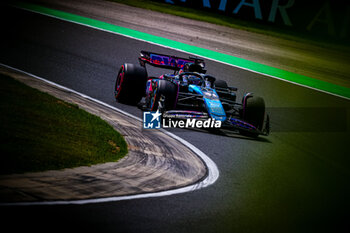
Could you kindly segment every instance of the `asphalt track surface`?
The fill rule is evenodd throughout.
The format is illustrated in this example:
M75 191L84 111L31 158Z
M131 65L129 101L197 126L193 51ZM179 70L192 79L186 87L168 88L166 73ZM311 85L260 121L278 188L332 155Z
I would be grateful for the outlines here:
M207 65L208 73L225 80L231 85L239 87L238 98L248 91L263 96L271 114L272 126L272 135L257 140L253 140L233 134L227 135L217 135L191 130L175 129L171 131L202 150L216 163L220 171L220 178L214 185L202 190L166 197L83 205L4 207L0 207L2 215L1 223L5 229L46 231L55 230L75 230L93 232L329 232L349 230L349 168L350 160L348 154L350 101L225 65L208 61ZM114 84L118 68L123 62L137 63L138 54L141 49L183 56L189 56L179 52L128 38L16 9L2 7L0 57L1 63L21 69L85 94L140 117L142 113L136 107L124 105L115 102L113 94ZM148 73L153 75L162 74L161 70L150 68Z

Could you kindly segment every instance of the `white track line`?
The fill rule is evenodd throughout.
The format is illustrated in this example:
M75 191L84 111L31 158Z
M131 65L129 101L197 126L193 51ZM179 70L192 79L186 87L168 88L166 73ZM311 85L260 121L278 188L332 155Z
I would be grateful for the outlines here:
M219 177L219 171L215 163L205 154L193 145L181 138L163 129L161 129L162 132L173 138L186 146L199 156L204 162L207 167L208 171L207 177L203 180L195 184L188 186L171 190L152 193L140 194L136 195L118 196L114 197L102 198L79 200L65 201L53 201L31 202L4 203L0 203L0 206L19 206L42 205L56 205L79 204L87 204L108 202L128 200L146 198L167 196L171 195L184 193L196 190L207 187L212 184L214 184ZM143 120L129 113L86 95L76 91L53 82L24 71L4 64L0 63L0 66L2 66L17 72L22 73L50 84L64 90L78 95L84 98L95 102L120 113L137 120L141 121Z
M106 32L118 35L136 40L151 44L181 52L194 55L197 56L219 63L233 67L237 68L254 73L259 74L263 76L268 77L282 81L299 86L320 92L341 98L348 100L350 100L350 98L336 94L323 90L322 90L302 84L284 79L276 76L271 75L250 69L246 68L236 65L228 63L208 57L199 54L193 53L177 48L172 47L149 41L139 38L109 30L104 29L97 27L89 25L90 24L80 23L75 21L62 18L48 14L33 10L24 8L17 6L12 6L26 11L27 11L38 14L53 18L67 22L73 23L79 25ZM99 21L99 20L94 19L94 20Z

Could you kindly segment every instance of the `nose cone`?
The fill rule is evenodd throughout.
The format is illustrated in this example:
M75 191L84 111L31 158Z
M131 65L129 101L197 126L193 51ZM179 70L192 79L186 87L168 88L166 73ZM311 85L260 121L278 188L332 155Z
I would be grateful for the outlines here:
M205 99L206 107L207 105L207 110L209 114L213 119L221 121L225 121L226 119L226 114L220 101L216 100Z
M219 121L225 121L226 120L226 116L217 116L213 114L211 115L214 120Z

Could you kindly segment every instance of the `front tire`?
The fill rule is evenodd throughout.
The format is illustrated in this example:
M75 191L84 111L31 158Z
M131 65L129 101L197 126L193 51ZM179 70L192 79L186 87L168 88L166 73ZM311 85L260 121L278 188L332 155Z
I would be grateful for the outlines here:
M254 126L260 131L262 131L264 122L265 112L265 103L263 98L262 97L250 96L245 96L243 99L243 107L241 115L241 118L248 123ZM258 137L259 133L246 131L241 129L240 133L243 135L253 137Z

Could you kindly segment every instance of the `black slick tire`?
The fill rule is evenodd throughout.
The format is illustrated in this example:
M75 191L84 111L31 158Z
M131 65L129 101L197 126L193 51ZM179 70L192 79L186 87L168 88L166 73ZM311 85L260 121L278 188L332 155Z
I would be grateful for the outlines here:
M153 105L149 107L151 107L151 111L156 111L158 108L158 102L162 95L165 98L164 103L164 110L169 110L174 109L175 105L176 105L178 90L178 86L175 84L167 80L157 80L157 87L155 95L153 96L154 100L153 101Z
M253 96L249 96L249 97L244 100L243 99L243 104L242 119L248 123L254 126L260 131L262 131L264 122L265 112L265 103L263 98L261 97ZM259 134L254 132L250 132L243 130L239 130L242 135L253 137L257 137Z
M125 63L120 68L116 79L115 88L115 97L118 102L127 104L136 105L141 99L145 94L146 85L147 79L147 72L145 68L134 65L135 64Z

